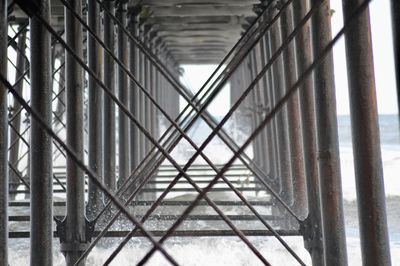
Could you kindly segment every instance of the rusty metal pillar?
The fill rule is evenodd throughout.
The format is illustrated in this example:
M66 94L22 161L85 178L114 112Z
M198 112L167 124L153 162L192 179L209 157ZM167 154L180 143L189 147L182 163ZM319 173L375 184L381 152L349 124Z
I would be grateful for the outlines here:
M144 114L144 126L148 131L151 135L151 112L152 104L147 96L144 96L145 100L144 103L145 105L143 110ZM150 73L151 63L148 57L147 56L145 57L144 66L144 80L143 85L145 90L150 94L151 94L151 86ZM144 31L143 35L144 33L143 39L144 37L144 43L149 47L150 42L149 33L150 27L146 25L145 24ZM145 137L145 148L146 154L150 149L150 142L147 137L146 139Z
M255 106L257 115L260 122L261 122L266 113L265 109L266 105L266 101L265 88L266 84L265 75L264 76L258 83L258 84L254 90L258 99L257 105ZM268 131L266 127L259 135L261 151L261 161L260 166L262 170L266 172L270 171L270 152L269 154L270 149L269 144L267 140L267 133ZM253 48L254 50L252 57L254 61L254 65L255 75L257 75L264 65L261 64L263 63L262 56L262 47L263 43L261 41Z
M274 149L274 145L272 139L273 134L271 129L273 125L274 121L271 121L266 127L263 131L264 136L263 136L265 143L265 152L266 156L264 166L264 170L268 175L272 179L276 177L274 170L275 160ZM262 106L261 110L263 118L269 111L270 106L269 97L269 82L268 77L269 79L268 73L265 73L261 81ZM266 39L264 35L260 40L258 47L259 55L259 66L261 70L266 64L267 59L266 56Z
M145 119L145 108L146 98L143 92L141 90L139 93L139 111L138 109L139 121L140 121L142 125L144 125ZM139 62L139 67L140 71L139 80L142 85L144 84L145 80L145 63L146 59L144 53L140 51ZM140 147L140 160L141 160L145 157L146 151L146 138L144 134L140 132L140 139L139 143ZM142 42L144 42L144 26L142 23L139 28L139 37Z
M396 77L397 99L399 118L399 122L400 120L400 1L396 0L391 0L391 9L392 25L393 39L394 53L395 73Z
M358 208L362 257L363 265L391 265L390 248L387 225L385 196L381 153L379 131L379 122L377 106L373 57L369 10L367 7L350 26L345 36L346 52L351 114L353 147ZM342 0L344 19L345 23L364 1L360 0Z
M90 240L89 226L85 216L85 203L84 176L82 171L72 158L67 157L67 174L66 217L62 222L58 222L57 229L60 239L61 245L60 249L65 256L67 265L73 265L82 254ZM75 153L82 162L84 160L83 125L84 121L83 108L83 74L82 69L78 63L71 54L66 51L65 68L66 73L67 117L67 144ZM83 48L82 27L79 22L69 10L65 7L65 21L66 43L81 59L83 55ZM81 15L82 9L82 2L79 0L70 0L69 3L75 13ZM78 264L84 266L84 260Z
M332 51L316 69L314 73L316 108L316 112L318 147L318 159L320 182L324 245L325 251L325 262L327 266L335 265L347 265L347 257L345 231L343 212L342 194L339 153L338 133L336 111L336 103L334 77L333 58ZM326 48L331 39L331 26L330 21L331 11L329 1L325 1L320 6L313 17L313 44L315 58ZM311 0L312 5L318 4L318 0Z
M10 144L11 145L9 155L9 162L18 173L16 173L10 169L9 174L9 190L11 191L16 190L21 182L18 176L19 173L18 168L19 156L20 142L19 135L21 127L21 112L19 112L21 105L18 101L14 100L11 114L13 115L13 119L11 122L12 127L9 128ZM15 78L16 81L24 74L26 62L25 59L26 35L26 30L23 31L18 38L17 53L16 71ZM22 96L23 90L24 81L22 78L18 84L14 85L15 90ZM10 198L14 198L16 194L10 194Z
M319 180L317 154L317 140L315 116L314 90L312 76L308 76L304 81L302 86L299 91L300 92L301 112L303 139L303 147L305 160L304 163L306 177L308 204L308 217L302 224L302 231L306 249L309 251L314 266L324 266L324 254L322 234L322 229ZM297 58L297 64L299 76L311 65L312 61L311 32L311 21L304 25L296 38ZM293 1L294 23L298 24L307 13L309 9L309 1Z
M278 177L279 173L279 151L278 144L277 123L277 119L273 119L268 126L268 139L269 145L272 153L270 157L271 159L271 177L274 181L273 187L277 190L277 184L279 185ZM266 86L267 104L267 112L269 112L274 104L275 94L273 82L274 82L273 77L273 70L271 69L266 73L267 82ZM264 56L265 58L265 62L269 62L271 55L271 44L268 32L265 36L266 37L262 38Z
M140 146L138 145L139 141L139 130L134 123L130 123L130 167L132 171L138 166L139 162L140 150L139 151ZM139 50L134 42L130 41L130 59L129 61L131 74L132 73L137 79L139 74ZM134 82L130 82L130 112L136 117L138 117L138 111L139 89ZM139 30L139 20L138 15L142 9L139 7L135 7L130 10L130 14L129 29L132 36L138 36Z
M259 88L257 85L252 91L249 96L249 109L251 116L251 132L257 127L260 122L260 118L258 114L258 107L257 109L259 98L260 100L259 93ZM248 81L245 83L250 84L254 80L257 74L256 65L256 61L255 52L254 50L250 52L249 56L245 62L246 67L248 70L249 75L247 77ZM262 156L262 145L260 135L258 135L253 142L253 159L254 163L260 166L262 163L263 154Z
M52 198L53 194L52 159L52 139L34 118L32 119L30 133L31 134L30 141L30 176L31 216L30 231L31 229L30 262L31 265L52 265L53 214L52 210L53 206ZM33 16L30 21L31 61L31 65L41 67L31 67L31 107L50 127L52 123L52 86L51 41L50 34L37 17ZM38 15L50 23L50 0L36 0L36 5L41 8L37 9Z
M89 125L88 130L88 159L89 167L99 178L103 177L102 161L103 157L102 132L102 91L93 77L89 75L88 80L88 86L89 108L88 121ZM96 41L88 31L87 40L87 48L88 66L100 79L102 72L102 61L100 55L100 48ZM102 194L94 183L89 178L88 191L87 215L90 220L96 217L102 205ZM88 24L92 31L100 37L100 9L96 0L88 0L88 11L87 18Z
M284 201L289 205L291 205L293 201L293 186L291 176L290 154L289 147L289 139L288 132L289 132L287 120L287 108L286 106L276 115L277 123L278 149L279 149L279 165L280 193ZM285 83L283 73L283 62L282 57L278 57L275 61L272 68L273 74L274 102L278 101L283 97L285 89ZM270 34L271 46L271 55L281 46L281 32L279 22L273 24Z
M116 186L116 147L115 143L116 137L115 122L115 105L110 97L104 94L103 100L104 110L104 122L103 131L104 129L103 144L104 149L103 158L103 165L104 183L110 190L114 190ZM104 50L104 66L103 70L104 74L104 84L115 93L115 66L113 58ZM104 43L109 50L114 51L115 44L114 37L115 35L113 19L104 11ZM110 1L104 1L105 6L110 13L114 15L114 1L108 0Z
M8 266L8 182L9 184L8 175L8 126L7 103L7 88L4 84L0 82L0 160L0 215L0 266ZM0 73L2 77L7 78L7 44L8 36L7 13L7 0L0 0L0 43L1 41L0 50Z
M299 93L295 92L290 98L287 105L288 109L289 136L290 154L293 185L294 189L293 188L294 195L293 208L297 215L302 218L305 218L307 214L307 201L304 166L304 157L301 140L302 140L300 109L299 97ZM294 40L288 44L287 48L283 50L284 72L286 90L292 86L297 81L296 68L295 47ZM289 35L293 30L293 22L292 7L288 6L285 11L284 11L280 20L281 26L281 32L283 40L287 39Z
M119 172L118 183L120 186L130 173L129 164L130 158L129 147L129 120L127 116L121 111L119 111L118 116L118 151L118 168ZM118 97L121 102L127 107L129 106L129 96L128 77L122 68L123 67L118 67L117 77L118 91ZM117 34L117 55L119 60L127 67L129 66L129 55L127 37L122 29L118 27ZM125 28L127 24L127 4L120 2L116 10L117 18Z

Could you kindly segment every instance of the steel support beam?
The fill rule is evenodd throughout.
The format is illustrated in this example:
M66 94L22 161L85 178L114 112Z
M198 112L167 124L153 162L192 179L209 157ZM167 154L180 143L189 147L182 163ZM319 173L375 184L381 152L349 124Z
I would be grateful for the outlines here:
M7 88L4 84L0 83L0 161L0 265L4 266L8 266L8 186L9 182L8 177L8 127L7 102ZM8 35L7 12L7 0L0 0L0 39L1 43L0 48L0 74L5 78L7 78L7 46Z
M12 127L9 127L10 144L14 146L10 147L9 160L10 164L18 171L19 157L20 141L19 136L21 128L21 112L19 112L21 105L18 101L14 100L11 114L15 116L11 122ZM26 35L26 30L23 31L18 38L18 43L17 56L15 80L17 81L24 74L26 62L25 59ZM9 174L9 183L10 181L9 190L16 190L21 182L17 175L20 173L16 173L10 169ZM24 81L22 78L17 85L15 83L15 89L21 96L23 92ZM11 194L10 198L15 196L15 194Z
M278 159L279 153L278 155L277 136L277 122L274 118L267 126L267 137L270 156L270 160L269 165L270 165L269 172L271 178L276 185L276 180L278 177ZM267 113L274 104L273 99L274 99L273 80L273 74L271 68L265 75L266 80L265 87L265 93L266 97L265 106ZM265 34L267 35L263 37L260 42L262 48L261 51L261 56L263 61L262 65L264 66L270 59L270 40L268 37L268 33Z
M318 170L317 149L317 139L315 115L315 102L313 80L311 75L305 79L300 90L300 104L302 124L304 158L305 156L304 164L306 177L308 205L308 214L307 219L303 222L302 227L303 235L306 249L309 251L314 266L324 266L324 250L323 246L321 213L320 198L320 191ZM297 67L299 76L311 65L312 61L311 32L311 23L309 22L303 26L296 39L297 59ZM309 9L309 0L302 1L293 1L294 23L298 24L307 13Z
M381 153L379 131L379 122L377 106L371 32L369 10L367 7L351 25L345 36L346 52L351 114L353 147L358 208L362 257L363 265L378 265L387 266L391 265L390 248L387 225L385 196ZM360 0L347 0L343 2L344 23L351 18L353 13L364 1Z
M52 154L52 138L45 132L37 121L33 119L31 122L30 153L30 173L31 221L30 225L31 231L31 251L30 261L31 265L52 265L53 214L52 209L53 204L52 199L53 193ZM52 84L51 41L50 34L35 15L30 19L31 41L31 106L34 111L38 113L41 117L48 125L52 125ZM50 22L50 0L36 0L36 5L40 7L37 11L39 16Z
M88 158L89 168L101 178L103 177L102 164L103 155L102 134L102 92L96 81L90 76L88 78L88 105L89 110L88 115L88 136ZM87 47L88 67L100 78L102 74L102 61L100 55L100 48L95 39L87 32ZM88 196L87 215L89 219L96 217L102 205L102 196L99 190L93 181L89 180L88 189ZM88 16L87 14L88 26L100 37L100 9L96 0L88 0Z
M134 123L130 123L130 169L133 170L138 166L139 162L140 149L139 140L140 131ZM130 53L129 68L132 74L137 78L139 74L139 50L136 46L134 42L130 41L129 44ZM139 89L134 82L130 82L130 101L129 99L130 112L136 117L138 117L138 113ZM134 9L130 11L129 29L132 36L138 36L139 30L139 21L138 14L139 10Z
M105 94L103 98L104 114L104 119L103 128L104 132L103 139L104 154L103 155L103 165L104 183L110 190L114 190L116 186L116 134L115 125L116 121L115 116L115 106L110 97ZM103 77L105 86L115 92L115 65L111 56L104 50L104 65L103 67L104 77ZM114 51L115 44L114 37L114 24L112 18L104 11L104 43L109 50ZM106 1L104 2L109 12L114 13L114 1Z
M61 245L60 249L64 253L67 265L74 265L85 249L89 241L87 231L87 222L85 216L85 203L84 176L82 171L72 158L67 157L67 210L65 219L62 223L58 225L58 231L62 233L60 239ZM67 144L75 153L82 162L84 160L83 125L83 73L80 66L70 53L66 52L66 57L65 61L66 73L67 117ZM66 43L81 59L83 55L83 49L82 26L69 10L65 8L65 21ZM80 15L82 11L82 2L79 0L70 0L69 3L75 12ZM78 265L84 265L83 261Z
M119 133L118 142L118 167L119 171L118 184L122 184L125 179L127 178L130 173L129 166L130 157L129 150L129 123L128 118L121 110L118 114L118 135ZM118 93L119 100L126 106L129 107L129 99L128 76L120 66L117 73ZM128 40L124 33L122 29L118 28L117 33L117 55L119 60L127 67L129 66ZM118 6L116 11L118 20L124 25L127 26L127 4L120 3Z
M287 117L287 108L286 106L276 115L277 123L278 149L279 149L279 168L280 190L283 200L290 206L293 202L293 186L291 176L290 154L289 145L289 133ZM274 102L278 101L283 97L285 89L285 83L283 73L283 62L282 57L278 57L273 65L273 78L274 82L273 87L275 92L274 97ZM281 46L281 31L279 21L272 26L270 37L271 43L271 55Z
M304 166L304 158L302 146L302 139L299 94L298 92L292 95L287 105L288 109L289 137L290 152L292 181L293 183L293 207L298 216L304 218L307 216L307 201ZM291 87L297 80L296 71L295 46L294 40L292 41L283 52L283 59L284 63L283 65L285 81L286 86L285 90ZM281 24L281 32L283 40L287 39L289 35L293 30L294 27L292 22L293 18L291 5L283 12L280 20Z
M347 257L345 231L343 212L342 194L339 151L337 120L333 60L332 51L316 69L314 73L316 108L319 168L321 199L323 226L323 233L325 253L325 262L327 266L340 265L347 265ZM326 47L331 40L331 26L330 21L331 11L329 1L324 1L315 13L312 21L313 31L314 54L316 58ZM319 0L311 0L312 5L316 5Z

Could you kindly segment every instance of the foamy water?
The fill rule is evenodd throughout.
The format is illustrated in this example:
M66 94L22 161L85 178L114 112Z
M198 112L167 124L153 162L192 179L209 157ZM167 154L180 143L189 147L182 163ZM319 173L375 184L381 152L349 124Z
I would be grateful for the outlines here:
M241 240L236 237L220 237L216 238L202 237L200 238L170 238L164 245L167 251L182 265L215 265L244 266L263 265L260 261ZM388 220L392 260L392 265L400 265L400 180L397 175L400 171L400 147L397 124L392 122L396 117L385 117L381 123L382 149L382 158L386 193L389 197L387 201ZM362 266L358 223L353 163L354 165L351 143L350 125L348 117L339 117L341 169L343 184L343 189L347 242L349 265ZM274 237L248 237L252 242L272 265L299 265ZM114 260L112 265L135 265L146 253L152 246L146 238L138 238L131 241ZM10 265L29 265L29 240L10 239ZM108 239L106 244L101 244L92 251L87 261L87 265L102 265L121 239ZM233 155L223 145L221 141L217 140L205 152L215 163L224 163ZM286 237L285 239L291 247L306 263L310 265L310 258L308 253L304 248L302 237ZM174 152L175 158L184 163L186 158L193 153L193 149L188 148L187 143L182 143ZM54 240L54 265L65 265L63 257L59 251L58 239ZM165 258L157 252L149 261L148 265L169 265ZM241 213L242 210L231 208L229 214ZM236 137L243 139L244 135L237 134ZM253 150L250 148L246 151L251 155ZM187 196L180 196L181 200ZM201 137L197 140L201 142ZM187 198L192 199L192 195Z

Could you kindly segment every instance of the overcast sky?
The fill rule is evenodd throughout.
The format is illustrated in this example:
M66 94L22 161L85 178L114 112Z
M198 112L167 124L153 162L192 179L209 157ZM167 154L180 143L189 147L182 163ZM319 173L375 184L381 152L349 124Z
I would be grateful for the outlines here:
M374 57L376 84L378 99L378 105L379 113L384 114L392 114L397 113L397 106L394 69L392 40L390 10L390 0L374 0L370 5ZM339 114L349 114L349 106L345 57L344 38L334 47L335 75L337 98L337 109ZM184 82L186 81L191 87L197 90L205 81L211 73L215 66L199 65L201 66L184 65L185 73ZM343 25L341 0L331 0L331 6L335 11L332 18L332 28L334 36ZM210 109L215 115L221 115L225 113L228 107L226 103L229 98L229 92L226 88L214 102Z

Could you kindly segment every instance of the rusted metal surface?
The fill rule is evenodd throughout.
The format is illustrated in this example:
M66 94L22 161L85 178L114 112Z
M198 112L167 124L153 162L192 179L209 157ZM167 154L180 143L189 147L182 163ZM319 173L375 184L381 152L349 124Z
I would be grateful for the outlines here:
M143 266L158 250L173 265L179 265L171 251L165 249L162 244L171 237L237 236L263 265L269 265L268 258L250 241L249 236L273 236L301 266L306 264L305 258L290 247L282 236L302 234L314 265L347 265L341 193L332 57L331 50L354 19L368 6L368 2L362 2L347 18L343 29L332 40L330 34L330 9L327 1L236 1L216 0L200 4L193 0L139 1L112 1L90 0L82 15L81 1L51 1L51 20L44 18L33 3L17 0L10 10L16 20L32 17L53 39L47 53L53 52L53 64L57 61L60 65L46 82L52 82L55 95L54 100L67 106L66 124L61 110L55 110L55 121L46 122L47 117L34 108L37 94L23 98L0 70L1 88L10 92L14 99L33 120L31 146L23 132L19 128L13 142L23 143L24 151L16 163L26 156L36 156L32 150L42 146L35 139L35 128L52 137L56 151L52 158L58 165L63 156L67 156L67 163L53 168L55 174L46 176L48 193L37 197L31 186L39 185L33 174L39 165L30 165L32 182L28 183L18 175L25 187L9 191L14 195L24 194L33 196L32 204L13 202L10 208L39 207L36 201L52 192L66 196L66 202L45 203L47 210L54 208L57 217L67 211L65 221L59 221L55 237L61 238L61 250L66 256L67 265L84 265L87 256L103 237L125 237L104 261L110 264L132 237L144 237L154 246L138 263ZM201 88L195 94L179 82L180 63L214 63L220 61L219 65ZM230 109L224 117L216 119L206 110L229 82L232 90ZM216 165L205 150L217 139L231 152L226 163ZM384 235L379 233L367 240L362 239L364 254L369 249L383 254L385 246L375 247ZM194 230L189 225L194 225L200 220L218 222L230 230ZM380 155L376 148L377 131L366 129L372 133L358 136L374 147L373 160L379 160ZM377 197L369 198L370 208L361 213L360 217L382 206L384 192L375 190ZM189 134L201 120L210 130L200 141ZM376 123L376 118L353 112L353 117L364 126ZM237 143L229 123L234 119L245 133ZM13 222L25 222L38 217L27 214L12 215L6 218ZM30 84L30 79L49 72L36 68L31 76L24 74L19 78ZM10 233L11 237L35 237L34 229ZM236 200L214 200L213 193L232 193ZM246 212L237 215L227 214L224 207L242 207ZM174 157L181 143L188 145L188 156ZM197 193L189 200L167 198L182 193ZM64 77L56 72L64 70L63 55L65 58L66 100L62 99ZM207 207L218 214L199 213L197 206ZM9 44L14 50L19 33L9 37ZM370 188L373 181L362 180L359 190ZM349 46L355 45L366 36L353 34L354 39ZM260 202L248 199L249 192L262 197ZM248 177L248 183L243 187L234 179ZM149 230L146 222L159 223L160 228ZM349 64L351 71L361 71L354 61ZM386 225L380 220L374 224L384 232ZM51 244L53 232L49 231L43 235ZM84 132L89 135L88 148L85 152ZM368 219L361 219L362 233L367 227ZM181 113L179 96L187 103ZM39 162L50 164L52 159L40 158ZM85 213L89 214L94 223L86 222ZM176 212L158 212L168 207ZM127 222L127 226L116 230L116 226ZM85 198L88 194L89 202L85 211ZM32 260L39 261L41 256L32 256ZM363 102L352 100L355 107ZM1 247L8 247L5 237ZM83 39L82 30L86 31L88 37ZM85 85L89 101L85 102ZM49 99L43 106L52 106ZM310 20L313 21L313 41ZM89 114L87 121L84 114L87 109ZM47 245L45 255L52 250ZM47 213L46 222L53 216ZM3 205L8 206L5 195ZM355 82L353 86L366 85ZM32 81L32 88L39 86ZM198 166L198 159L205 163ZM42 64L50 67L50 61ZM40 53L31 53L33 58ZM251 145L253 152L247 153Z
M9 184L8 175L8 133L7 124L8 120L7 115L7 89L3 82L0 86L0 123L1 127L0 134L0 176L1 174L0 183L0 256L0 265L8 266L8 188ZM8 36L7 11L7 0L0 0L0 38L1 42L0 49L0 74L3 76L7 76L7 42Z
M379 124L373 58L369 9L365 9L351 25L345 36L347 65L349 88L352 131L354 161L360 232L360 239L363 265L391 265L389 240L386 217L386 204L380 144ZM353 16L353 12L364 2L359 0L343 1L343 11L345 21Z
M345 230L343 213L342 192L339 152L338 134L336 112L336 102L333 63L333 56L331 51L324 59L324 60L315 70L314 78L316 109L316 117L318 146L318 160L320 181L321 201L323 228L323 234L325 254L325 263L327 266L334 265L347 265L347 256ZM313 38L314 56L318 57L323 50L332 39L331 33L330 16L331 11L329 2L325 1L313 17ZM310 4L315 5L318 1L312 0Z

